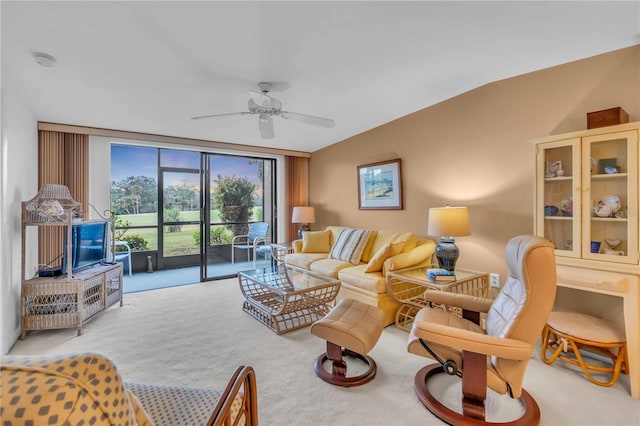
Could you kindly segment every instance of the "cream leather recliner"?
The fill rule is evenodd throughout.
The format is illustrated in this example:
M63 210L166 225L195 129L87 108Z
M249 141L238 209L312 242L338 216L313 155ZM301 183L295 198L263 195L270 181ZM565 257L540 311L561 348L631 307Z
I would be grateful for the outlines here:
M525 407L525 412L514 424L539 424L540 414L537 403L522 387L524 375L529 359L553 306L556 292L556 268L553 244L540 237L524 235L512 238L506 245L506 257L509 275L503 287L494 301L461 294L433 291L427 291L424 298L439 306L423 308L416 316L409 338L408 352L435 359L440 363L426 366L417 373L415 380L416 391L422 403L435 415L450 424L490 424L485 421L485 403L487 387L500 394L507 394L521 401ZM442 372L462 377L462 414L445 407L427 389L427 379ZM443 305L462 308L462 317L443 309ZM486 313L485 328L480 327L480 313Z

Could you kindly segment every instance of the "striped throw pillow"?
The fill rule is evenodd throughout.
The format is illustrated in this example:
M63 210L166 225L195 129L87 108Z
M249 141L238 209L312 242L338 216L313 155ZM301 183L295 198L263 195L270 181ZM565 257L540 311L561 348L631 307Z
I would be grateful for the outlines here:
M357 265L359 263L365 247L367 243L369 235L369 230L348 229L343 229L334 243L329 254L328 258L340 260Z

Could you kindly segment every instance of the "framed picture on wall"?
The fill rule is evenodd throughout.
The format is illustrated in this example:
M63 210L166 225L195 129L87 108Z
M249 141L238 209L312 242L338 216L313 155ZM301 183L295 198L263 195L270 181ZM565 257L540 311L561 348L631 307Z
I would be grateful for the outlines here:
M359 206L359 210L388 210L403 209L402 186L401 160L399 159L385 161L357 166Z

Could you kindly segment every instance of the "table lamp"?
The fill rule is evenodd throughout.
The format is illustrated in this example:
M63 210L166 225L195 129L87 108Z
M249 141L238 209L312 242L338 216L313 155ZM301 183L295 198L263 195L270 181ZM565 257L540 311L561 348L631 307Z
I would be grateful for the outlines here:
M310 230L309 224L315 222L315 212L313 207L299 206L301 207L294 207L292 214L292 223L296 223L300 224L298 231L298 238L302 240L302 232Z
M429 208L428 231L428 235L440 235L441 237L436 247L436 257L438 261L439 267L453 272L459 255L459 250L455 243L454 237L471 235L470 230L468 211L466 207L452 207L448 205L446 207L434 208Z

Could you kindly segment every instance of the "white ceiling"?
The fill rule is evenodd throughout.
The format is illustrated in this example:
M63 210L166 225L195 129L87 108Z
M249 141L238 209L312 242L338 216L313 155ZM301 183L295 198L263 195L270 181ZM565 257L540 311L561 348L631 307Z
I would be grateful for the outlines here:
M316 150L490 82L622 48L640 43L640 2L589 1L585 2L500 1L442 2L309 2L125 1L103 2L1 2L3 87L6 76L26 100L37 120L313 152ZM275 139L260 140L257 116L236 116L195 121L190 116L247 111L248 92L263 80L276 83L271 95L281 101L285 110L335 119L336 127L328 129L275 118ZM31 53L44 52L58 58L52 69L37 65Z

